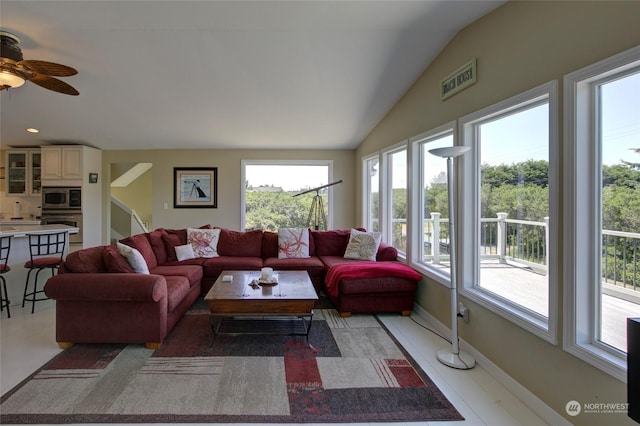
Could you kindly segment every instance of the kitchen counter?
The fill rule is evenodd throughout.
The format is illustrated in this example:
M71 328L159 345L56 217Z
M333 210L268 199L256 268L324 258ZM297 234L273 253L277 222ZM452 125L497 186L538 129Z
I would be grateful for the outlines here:
M52 232L68 231L71 234L76 234L80 230L76 227L72 227L67 225L54 224L50 225L45 225L35 224L31 225L23 224L19 224L18 221L12 222L8 225L5 225L6 222L0 222L0 236L12 236L16 238L23 237L28 233L35 234L40 234Z
M29 226L36 225L40 225L42 220L38 219L21 219L19 220L0 220L0 227L9 226L22 226L26 225Z

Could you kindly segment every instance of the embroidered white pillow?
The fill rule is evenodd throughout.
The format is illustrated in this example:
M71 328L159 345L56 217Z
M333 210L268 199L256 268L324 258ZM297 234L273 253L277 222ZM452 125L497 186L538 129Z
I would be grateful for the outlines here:
M191 244L193 251L195 257L210 258L219 257L217 249L221 229L209 229L187 228L187 235L188 243Z
M187 245L176 246L175 249L176 257L178 261L180 261L192 259L196 257L194 253L193 248L191 244L185 244Z
M309 258L309 230L306 228L280 228L278 231L278 258Z
M348 245L345 252L344 257L345 258L364 260L376 261L376 256L381 240L381 233L377 232L363 232L355 229L351 229L351 233Z
M138 250L124 244L117 242L117 248L119 253L126 258L133 270L137 273L145 274L149 274L148 267L144 258Z

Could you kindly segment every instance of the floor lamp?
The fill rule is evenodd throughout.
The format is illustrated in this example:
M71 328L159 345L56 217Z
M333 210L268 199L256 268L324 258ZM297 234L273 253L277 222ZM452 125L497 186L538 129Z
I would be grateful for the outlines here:
M458 331L457 292L456 265L457 251L456 249L455 220L454 214L455 212L455 203L456 197L454 184L453 163L453 158L460 156L468 151L471 147L459 146L453 146L451 147L437 148L428 151L433 155L447 159L448 206L449 214L450 256L450 279L451 285L450 289L451 309L452 350L439 350L437 353L437 359L442 363L450 367L464 370L473 368L476 365L473 356L459 350Z

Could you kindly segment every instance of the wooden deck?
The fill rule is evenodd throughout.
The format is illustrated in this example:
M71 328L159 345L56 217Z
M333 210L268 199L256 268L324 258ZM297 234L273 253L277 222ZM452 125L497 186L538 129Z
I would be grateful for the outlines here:
M500 263L496 260L487 260L481 262L480 278L482 287L487 290L544 316L548 318L548 283L546 275L535 271L529 267L516 262ZM603 283L602 306L602 335L600 340L609 345L626 352L626 317L640 317L640 292L622 289L611 284ZM441 263L441 267L448 268L448 263Z
M513 262L502 264L495 261L482 261L480 274L482 287L544 316L548 316L548 284L546 275L535 272L529 267ZM602 335L600 340L607 344L626 352L626 317L640 317L640 294L636 295L631 291L618 291L613 285L603 284L605 290L602 295Z

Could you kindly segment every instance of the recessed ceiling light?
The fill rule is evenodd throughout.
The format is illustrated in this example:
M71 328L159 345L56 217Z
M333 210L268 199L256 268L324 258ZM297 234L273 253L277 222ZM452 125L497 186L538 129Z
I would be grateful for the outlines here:
M36 134L40 132L38 129L34 128L26 128L25 130L30 133Z

